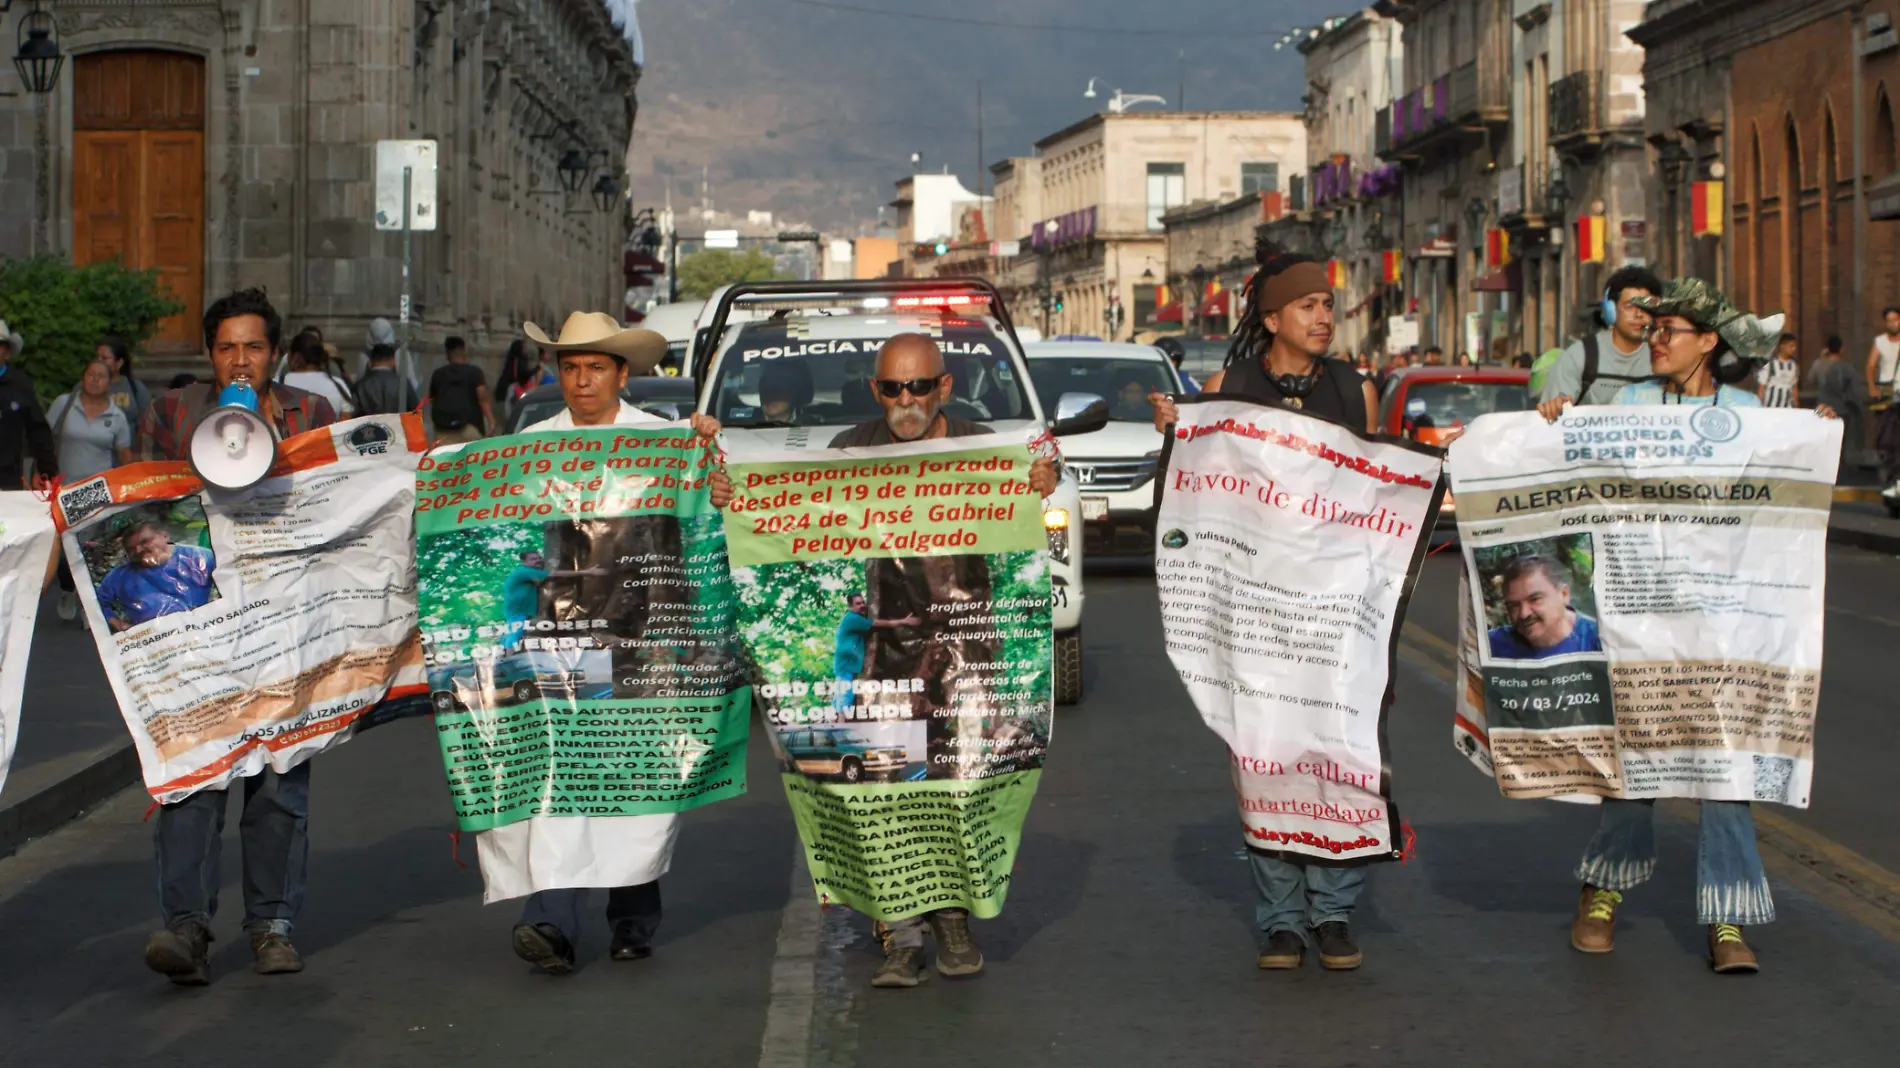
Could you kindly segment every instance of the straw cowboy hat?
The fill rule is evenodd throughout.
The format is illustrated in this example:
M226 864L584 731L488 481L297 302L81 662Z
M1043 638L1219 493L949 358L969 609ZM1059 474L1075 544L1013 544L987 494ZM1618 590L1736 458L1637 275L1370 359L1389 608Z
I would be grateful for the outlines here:
M10 346L10 355L15 358L20 355L26 342L22 336L12 331L4 319L0 319L0 341L7 342Z
M524 323L524 333L542 349L555 352L591 352L605 354L626 363L631 374L644 375L660 362L666 353L667 343L663 335L641 328L623 328L613 316L597 312L573 312L565 321L557 338L551 338L533 322Z

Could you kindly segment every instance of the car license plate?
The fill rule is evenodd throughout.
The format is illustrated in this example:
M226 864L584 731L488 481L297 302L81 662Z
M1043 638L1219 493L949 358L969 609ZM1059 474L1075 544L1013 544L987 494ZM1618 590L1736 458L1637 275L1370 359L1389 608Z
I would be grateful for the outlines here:
M1082 497L1081 502L1082 516L1084 520L1092 520L1107 519L1109 508L1108 498L1103 497Z

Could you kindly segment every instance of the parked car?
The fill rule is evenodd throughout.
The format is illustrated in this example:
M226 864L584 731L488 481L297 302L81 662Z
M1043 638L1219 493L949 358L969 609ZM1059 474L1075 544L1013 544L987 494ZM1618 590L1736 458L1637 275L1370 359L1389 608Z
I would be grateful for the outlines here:
M955 393L943 410L1010 434L1045 425L1062 437L1100 430L1108 421L1107 403L1096 395L1075 393L1057 398L1052 411L1028 386L1028 368L1001 296L985 279L952 279L740 283L719 292L696 357L695 377L701 384L699 408L722 421L728 441L746 441L774 450L824 448L836 434L857 423L883 415L870 386L877 348L898 333L929 332L942 346ZM1078 701L1082 686L1083 544L1073 531L1080 522L1080 496L1073 472L1065 472L1057 491L1042 504L1051 563L1055 696L1060 705ZM773 384L789 407L768 413L761 392L770 366Z
M1526 410L1536 405L1529 388L1529 369L1492 366L1416 366L1395 370L1384 386L1379 412L1379 427L1382 432L1415 440L1428 445L1444 445L1473 419L1485 414ZM1455 502L1448 491L1441 505L1441 516L1447 520L1455 516Z
M438 712L465 710L473 703L483 706L527 702L550 692L569 697L606 697L611 693L591 692L590 676L604 677L612 672L607 651L596 650L584 652L514 652L492 661L492 677L486 669L488 662L468 661L430 669L429 676L432 703ZM601 683L610 691L610 682Z
M803 774L833 776L846 783L859 783L868 775L889 779L903 769L909 761L904 745L877 747L848 727L822 726L781 731L781 740L788 759Z
M693 412L697 389L693 378L655 375L629 378L621 394L624 400L662 419L673 420L684 418ZM526 394L515 405L508 424L508 433L520 433L529 426L557 415L565 404L559 385L540 386Z
M1141 555L1153 552L1155 506L1153 482L1163 443L1163 435L1154 428L1149 392L1178 393L1183 389L1175 370L1160 348L1147 345L1099 342L1055 341L1024 346L1032 382L1046 409L1065 393L1100 395L1109 401L1109 425L1065 448L1065 460L1079 487L1081 512L1087 553Z
M661 364L661 370L685 375L690 356L691 345L704 307L704 302L690 299L682 302L657 305L650 309L638 325L662 335L668 341L668 351Z

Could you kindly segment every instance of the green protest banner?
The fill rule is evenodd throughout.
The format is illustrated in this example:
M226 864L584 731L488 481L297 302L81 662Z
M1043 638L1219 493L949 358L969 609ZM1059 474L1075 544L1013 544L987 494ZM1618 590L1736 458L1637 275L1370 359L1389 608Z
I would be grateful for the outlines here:
M740 635L750 656L784 783L819 895L881 920L901 919L941 908L965 908L980 918L999 914L1007 894L1025 817L1035 792L1052 727L1050 577L1040 503L1025 481L1032 456L1026 444L988 436L806 454L734 455L730 470L737 492L727 524Z
M625 816L676 812L743 793L750 692L739 677L732 638L732 594L720 514L710 505L707 476L711 458L687 427L667 425L524 434L438 450L423 459L418 475L416 530L420 613L435 720L461 829L481 832L536 816Z

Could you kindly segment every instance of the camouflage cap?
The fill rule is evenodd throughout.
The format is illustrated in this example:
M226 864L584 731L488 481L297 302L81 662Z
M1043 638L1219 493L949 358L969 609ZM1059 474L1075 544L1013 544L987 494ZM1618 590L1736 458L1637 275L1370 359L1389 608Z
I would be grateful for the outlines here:
M1645 295L1632 299L1631 304L1655 316L1680 316L1702 329L1716 332L1738 356L1750 360L1764 360L1772 356L1784 327L1785 316L1779 313L1761 319L1736 307L1718 290L1701 278L1681 277L1667 282L1661 295Z

